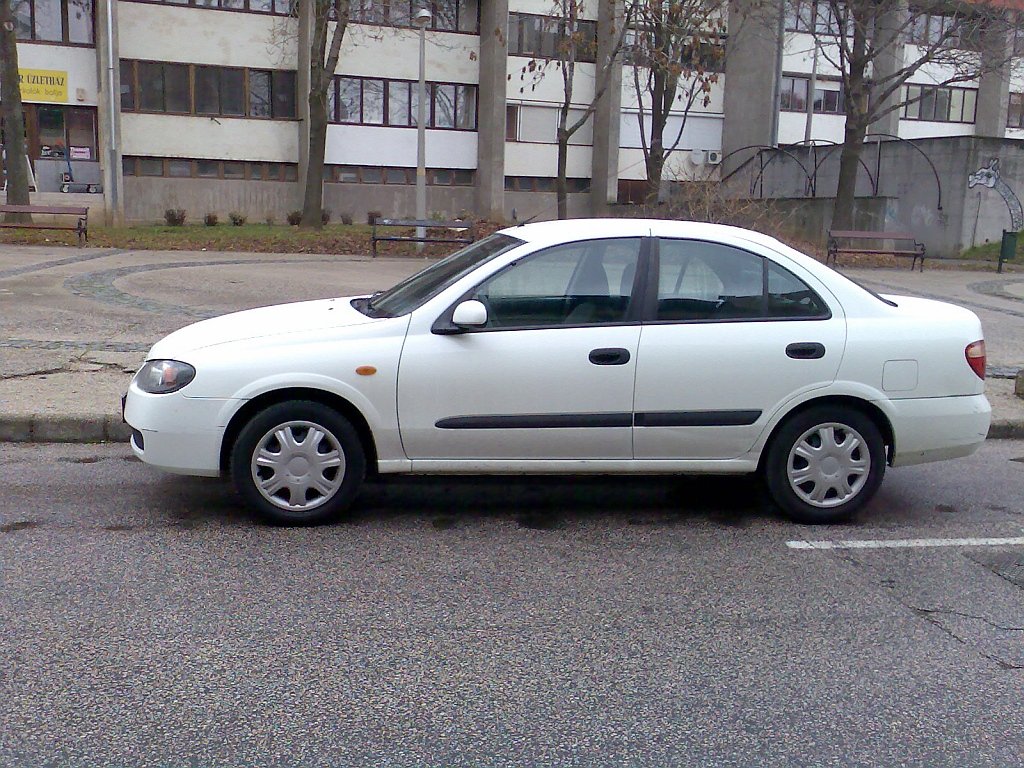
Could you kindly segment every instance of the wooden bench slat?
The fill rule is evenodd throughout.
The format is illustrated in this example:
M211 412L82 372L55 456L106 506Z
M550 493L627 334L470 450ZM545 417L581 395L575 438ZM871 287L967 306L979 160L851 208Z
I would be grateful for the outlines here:
M926 249L924 244L918 241L912 233L900 232L857 230L828 230L828 236L826 262L837 266L837 258L839 254L852 254L857 253L877 255L889 255L912 258L911 269L913 270L919 258L923 269ZM856 241L892 241L893 247L875 245L868 247L857 246ZM898 242L908 241L913 243L913 247L895 245ZM839 241L848 241L841 245Z
M62 230L77 231L79 246L88 240L88 208L77 206L28 205L2 204L0 208L0 228L20 228ZM48 216L62 215L75 217L74 223L68 222L18 222L5 220L6 214L36 214Z
M377 256L377 243L381 241L396 242L405 242L472 243L474 239L469 231L472 226L472 222L408 219L378 219L373 222L371 237L372 256ZM396 235L378 234L377 226L382 227L413 227L426 229L439 229L443 228L461 231L465 234L452 233L447 236L432 236L425 233L423 237L412 235Z
M53 215L59 214L76 215L87 215L89 209L85 207L51 206L23 205L3 204L0 207L0 213L35 213Z
M905 240L916 240L916 238L912 233L896 232L866 231L841 231L831 230L829 233L830 237L850 239L882 239Z

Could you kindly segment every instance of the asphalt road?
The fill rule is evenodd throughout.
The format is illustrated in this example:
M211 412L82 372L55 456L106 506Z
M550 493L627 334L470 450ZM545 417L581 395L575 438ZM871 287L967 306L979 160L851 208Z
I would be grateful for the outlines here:
M967 460L891 471L875 501L855 525L812 528L785 523L767 510L756 483L732 479L413 480L368 488L348 522L320 529L272 529L251 523L224 482L162 476L132 459L123 445L0 446L0 766L166 767L267 766L1024 766L1024 546L959 546L886 549L793 549L786 542L1024 536L1024 443L996 440Z

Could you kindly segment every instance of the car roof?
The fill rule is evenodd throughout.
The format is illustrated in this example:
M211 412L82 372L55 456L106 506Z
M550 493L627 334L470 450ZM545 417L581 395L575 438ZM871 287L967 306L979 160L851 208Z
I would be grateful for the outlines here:
M611 237L651 236L707 239L714 240L739 238L769 246L779 246L778 241L771 237L754 231L731 226L701 222L659 219L627 218L589 218L546 221L522 224L501 230L502 233L532 243L555 243L587 239L599 239Z

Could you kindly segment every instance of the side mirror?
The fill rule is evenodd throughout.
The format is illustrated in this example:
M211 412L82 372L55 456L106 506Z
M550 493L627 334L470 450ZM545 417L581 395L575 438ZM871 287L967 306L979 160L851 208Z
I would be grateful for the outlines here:
M484 304L477 300L468 300L460 303L454 310L452 317L452 322L455 326L464 327L462 326L477 327L485 325L488 319L487 310Z

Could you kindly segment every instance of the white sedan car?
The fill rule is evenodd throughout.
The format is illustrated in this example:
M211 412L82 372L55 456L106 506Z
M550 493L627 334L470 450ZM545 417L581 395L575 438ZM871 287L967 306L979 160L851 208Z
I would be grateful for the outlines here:
M144 461L169 472L208 476L230 473L240 494L259 516L279 524L311 524L333 519L350 505L365 477L378 474L615 473L762 473L773 499L790 518L809 523L833 522L848 516L873 496L887 468L969 455L985 439L992 412L984 394L985 350L980 320L965 308L918 298L875 295L813 259L763 234L724 226L672 221L605 219L536 223L505 229L463 249L380 294L280 305L234 313L188 326L157 342L129 387L123 415L133 430L132 449Z

